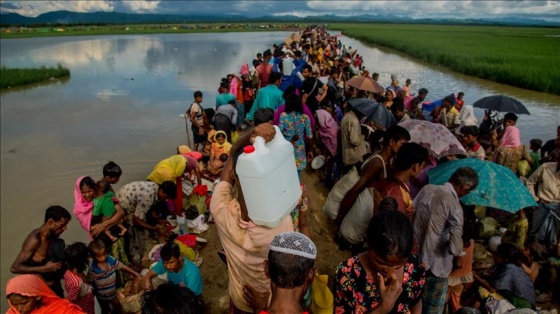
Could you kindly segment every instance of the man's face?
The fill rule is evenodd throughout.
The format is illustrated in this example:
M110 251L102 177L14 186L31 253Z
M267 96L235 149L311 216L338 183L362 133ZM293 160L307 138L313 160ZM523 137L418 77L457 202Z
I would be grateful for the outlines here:
M463 137L464 141L468 144L472 144L475 140L476 142L476 137L473 137L475 136L468 134L470 135L464 135Z
M418 95L418 99L422 100L421 101L425 100L425 99L427 95L426 93L421 93L419 94Z
M197 96L195 99L195 100L197 103L201 103L203 101L203 97L201 96Z
M305 78L309 78L311 76L311 72L306 68L304 68L302 72L302 74Z
M166 261L162 261L165 268L170 272L178 273L182 268L182 258L172 257L170 259Z
M509 126L515 126L516 122L512 120L506 119L504 119L503 122L504 129L505 128Z
M472 191L472 187L470 185L462 184L464 185L460 185L457 191L457 194L459 198L460 198L468 194Z
M58 221L55 221L52 219L49 220L49 225L51 233L52 234L57 237L59 237L67 228L67 224L68 226L69 219L68 219L63 218Z

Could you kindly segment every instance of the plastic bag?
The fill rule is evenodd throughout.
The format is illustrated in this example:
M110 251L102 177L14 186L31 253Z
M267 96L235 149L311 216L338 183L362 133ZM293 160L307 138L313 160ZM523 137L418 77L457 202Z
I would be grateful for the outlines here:
M311 312L315 314L333 314L334 297L332 293L328 287L328 275L320 275L316 272L311 287L312 291Z
M531 167L527 160L520 160L517 166L517 170L519 175L525 177L527 177L531 170Z

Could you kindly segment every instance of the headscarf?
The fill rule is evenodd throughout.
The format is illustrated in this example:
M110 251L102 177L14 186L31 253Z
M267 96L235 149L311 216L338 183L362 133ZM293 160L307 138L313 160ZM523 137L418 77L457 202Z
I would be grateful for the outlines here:
M207 138L209 142L215 143L215 140L216 130L212 129L208 134Z
M215 156L218 157L223 153L229 154L229 152L232 146L232 144L228 142L228 138L226 133L221 130L216 132L214 137L217 137L218 134L222 134L225 136L225 140L223 144L219 144L217 141L211 145L215 153Z
M86 201L83 196L81 192L80 185L81 181L87 176L82 176L77 179L75 184L74 195L74 204L73 213L76 217L80 224L83 229L87 231L87 232L91 239L90 231L92 213L93 211L93 201Z
M175 182L177 177L181 176L185 170L186 164L186 160L184 156L180 155L175 155L159 162L154 168L152 172L148 175L147 179L160 185L166 181L170 181Z
M190 153L191 151L190 147L186 145L180 145L178 148L178 150L179 154L183 154Z
M316 110L319 126L319 134L322 141L330 152L332 156L336 156L337 152L338 138L338 132L339 128L336 122L329 112L323 109Z
M246 64L242 64L240 71L240 74L243 75L249 75L249 68L248 64L244 63Z
M27 274L17 276L8 281L6 288L6 295L16 294L28 297L41 297L41 306L31 312L33 314L84 314L80 307L65 299L59 297L36 275ZM6 314L19 314L20 312L16 308L12 306L8 299L9 308Z
M478 121L474 114L474 107L470 105L464 105L459 114L460 124L456 132L460 134L460 129L464 126L478 126Z
M513 126L509 126L505 129L500 145L502 147L511 147L513 148L521 146L520 135L519 129L517 127Z

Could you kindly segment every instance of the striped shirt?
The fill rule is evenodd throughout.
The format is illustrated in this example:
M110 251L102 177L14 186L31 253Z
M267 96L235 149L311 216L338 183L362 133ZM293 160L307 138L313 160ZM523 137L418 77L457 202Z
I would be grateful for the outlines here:
M113 300L116 296L116 271L122 269L122 264L117 260L111 256L107 256L106 263L109 269L107 270L103 269L94 261L91 268L91 275L93 278L94 285L96 289L96 294L99 300Z
M65 288L67 295L67 299L73 303L79 306L85 313L90 314L95 314L94 295L93 290L91 285L83 281L81 277L68 270L67 269L64 275Z

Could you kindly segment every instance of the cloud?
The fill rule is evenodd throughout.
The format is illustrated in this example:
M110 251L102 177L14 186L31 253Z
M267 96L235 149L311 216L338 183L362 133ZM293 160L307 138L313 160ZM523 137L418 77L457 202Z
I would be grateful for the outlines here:
M112 11L114 10L114 1L108 0L98 0L94 1L84 0L62 1L35 1L32 0L28 1L2 1L2 12L11 12L20 14L25 16L34 17L47 12L62 10L77 12L81 12Z
M128 8L135 13L157 13L155 12L154 12L158 7L161 1L162 0L137 0L135 1L122 1L123 6Z

